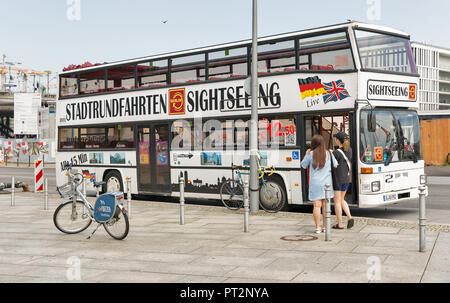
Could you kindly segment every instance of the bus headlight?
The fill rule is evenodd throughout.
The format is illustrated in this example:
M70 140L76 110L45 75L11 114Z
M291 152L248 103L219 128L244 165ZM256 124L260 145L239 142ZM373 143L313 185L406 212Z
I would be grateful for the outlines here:
M381 185L380 181L375 181L371 183L371 188L372 192L376 192L380 191L380 185Z
M421 185L425 185L427 182L427 176L425 175L420 175L420 183Z

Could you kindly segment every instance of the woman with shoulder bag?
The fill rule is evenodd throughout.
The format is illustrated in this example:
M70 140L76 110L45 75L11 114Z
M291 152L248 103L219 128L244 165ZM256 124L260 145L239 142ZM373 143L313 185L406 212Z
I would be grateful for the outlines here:
M328 184L332 185L331 165L333 160L333 166L337 167L337 162L333 155L326 150L324 140L321 135L314 135L311 144L311 149L308 149L304 158L301 163L301 165L305 170L309 165L309 200L314 203L313 215L316 227L316 233L320 233L325 231L325 185ZM323 226L321 230L320 226L321 208L323 215ZM331 198L334 196L333 191L331 191Z
M336 170L336 182L338 186L338 189L335 189L335 193L334 202L335 212L338 222L338 223L331 228L338 229L344 229L342 218L342 211L344 211L348 218L347 228L352 228L354 224L354 220L351 215L349 207L347 203L344 198L348 189L350 185L351 179L351 170L352 150L350 146L349 138L347 134L343 132L339 132L332 137L336 137L339 148L333 151L333 155L338 162L338 166Z

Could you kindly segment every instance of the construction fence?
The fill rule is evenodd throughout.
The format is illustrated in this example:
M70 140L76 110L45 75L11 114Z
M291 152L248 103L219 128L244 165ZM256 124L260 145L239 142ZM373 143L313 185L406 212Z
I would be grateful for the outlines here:
M47 163L54 163L56 159L56 144L55 139L44 139L40 140L32 139L0 139L0 164L12 165L20 163L28 163L32 166L35 160L43 160Z
M450 164L448 162L450 159L450 119L437 119L433 120L421 120L420 124L421 126L421 133L423 154L426 165L439 165Z

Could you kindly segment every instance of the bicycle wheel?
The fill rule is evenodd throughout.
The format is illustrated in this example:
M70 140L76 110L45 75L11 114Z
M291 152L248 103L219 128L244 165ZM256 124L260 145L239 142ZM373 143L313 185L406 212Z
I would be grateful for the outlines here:
M270 180L263 183L260 188L260 204L261 208L267 212L271 213L275 213L279 211L285 207L286 203L285 195L282 186L278 184L279 183L274 181Z
M220 189L220 194L222 203L229 209L232 210L237 210L243 206L243 188L241 184L235 181L230 180L224 183L223 183Z
M73 208L73 201L67 201L58 206L53 216L53 221L57 229L64 233L73 234L81 232L88 228L92 222L91 218L89 216L89 211L81 200L77 200Z
M108 234L112 237L117 240L123 240L127 235L129 231L129 222L128 217L126 211L122 211L120 207L116 206L116 211L113 218L108 222L103 224L104 227Z

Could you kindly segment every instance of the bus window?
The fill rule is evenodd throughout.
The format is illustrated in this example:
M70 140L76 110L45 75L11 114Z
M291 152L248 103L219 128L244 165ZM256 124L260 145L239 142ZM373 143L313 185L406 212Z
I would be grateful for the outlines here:
M236 145L238 150L245 150L246 146L248 146L249 140L248 134L249 134L248 122L246 121L240 120L236 120L234 123L235 135L235 139Z
M205 54L197 54L199 55L194 55L182 57L174 58L171 61L171 84L187 83L201 81L205 80Z
M296 137L297 137L295 117L293 116L283 117L277 117L263 118L259 120L259 144L263 146L269 146L273 147L278 146L297 146L297 142Z
M309 56L307 55L302 55L300 56L299 57L299 66L300 70L309 70Z
M60 96L63 97L75 96L78 95L78 74L70 74L72 75L62 76L60 79Z
M158 60L141 63L137 65L138 84L138 88L147 87L153 87L164 86L168 84L167 80L168 68L168 59L164 60Z
M173 122L171 128L172 135L171 150L191 150L194 145L194 139L193 132L191 128L192 122L184 120L178 120Z
M105 128L81 128L80 131L80 148L83 149L95 149L104 148L106 147L106 143Z
M361 61L363 68L385 71L409 73L417 73L417 71L409 39L394 36L359 30L356 30L355 33L359 50Z
M295 116L287 116L261 117L259 120L258 130L259 136L258 140L260 148L298 146L297 138L296 121ZM239 120L234 122L235 136L235 141L238 149L244 149L245 146L248 146L248 121Z
M133 127L131 126L115 125L117 126L108 128L108 148L133 148L134 146L134 134Z
M104 74L104 70L98 70L100 71L95 71L91 72L83 73L80 74L80 94L91 94L95 93L104 92L105 87Z
M234 77L243 77L247 76L248 72L247 57L247 47L242 47L240 48L230 49L214 52L208 53L208 68L209 80L216 80Z
M275 43L271 43L260 45L258 47L258 73L270 73L286 71L293 70L295 69L295 57L294 40Z
M360 160L365 163L372 164L386 163L404 161L419 161L422 157L420 143L420 126L419 119L416 112L409 110L376 110L372 112L376 114L376 128L375 132L369 132L367 125L369 110L361 111L360 133L361 137L360 144Z
M108 85L107 87L108 91L121 90L129 89L134 88L135 84L135 64L119 67L108 69L107 73L108 81Z
M308 38L299 39L300 69L317 70L325 71L342 70L354 69L353 57L350 48L350 44L347 38L346 32L336 33L316 36ZM308 63L308 67L306 67L306 60ZM309 57L307 61L305 55Z
M61 128L59 129L58 138L58 145L60 150L68 150L77 149L79 148L78 135L78 128Z
M312 56L311 69L316 70L345 70L354 69L354 65L350 49L344 49L342 50L336 50L327 52L313 53Z
M203 149L223 149L223 147L226 142L224 139L224 134L226 139L227 134L230 135L230 130L226 128L232 125L232 121L206 120L203 125Z

